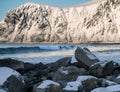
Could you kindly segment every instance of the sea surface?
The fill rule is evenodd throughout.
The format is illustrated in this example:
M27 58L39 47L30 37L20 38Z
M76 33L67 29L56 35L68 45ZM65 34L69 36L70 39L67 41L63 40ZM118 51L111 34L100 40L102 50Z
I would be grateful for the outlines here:
M76 62L75 58L74 57L75 48L76 49L78 45L79 46L83 48L85 47L92 51L101 61L105 61L105 60L109 61L112 60L117 62L120 63L120 44L115 44L109 43L111 44L75 44L77 45L69 44L0 44L0 59L7 58L11 58L16 59L21 61L33 63L33 64L41 62L45 64L48 63L55 62L59 59L67 56L72 56L73 58L72 57L72 62Z

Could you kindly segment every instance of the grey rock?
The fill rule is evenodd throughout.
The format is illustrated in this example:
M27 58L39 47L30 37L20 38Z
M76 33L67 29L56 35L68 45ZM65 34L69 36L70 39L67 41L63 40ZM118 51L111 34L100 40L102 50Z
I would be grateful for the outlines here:
M101 79L98 79L99 87L105 87L113 85L117 85L117 83L113 81L107 80L103 78L99 78Z
M87 71L86 70L82 68L78 68L74 66L69 66L67 67L62 67L60 68L54 73L53 78L54 81L72 81L76 80L76 78L80 75L86 75L87 73Z
M92 78L82 81L82 86L84 87L79 86L78 90L79 88L79 92L80 92L83 88L85 92L89 92L93 89L98 87L99 86L98 83L98 79L94 78Z
M89 72L93 75L97 77L103 77L111 75L118 75L119 73L119 69L118 71L119 65L119 64L113 61L109 61L109 63L107 60L106 62L102 62L98 63L95 64L90 67Z
M75 50L75 57L77 60L80 68L81 67L87 69L89 69L90 66L97 62L99 62L98 58L91 52L86 48L81 49L83 48L79 47L76 47L78 48Z
M93 89L99 87L99 83L98 85L99 82L97 78L96 77L85 75L87 76L80 76L75 80L77 81L72 81L67 83L66 87L64 87L62 91L65 92L89 92Z
M65 67L70 65L71 63L71 61L72 57L65 57L63 58L62 58L57 61L53 63L51 63L47 65L49 70L53 71L57 71L60 67Z
M5 59L0 59L0 67L9 67L15 70L20 71L24 70L24 63L22 61L14 60L16 59L7 58Z
M34 85L33 92L61 92L61 87L59 83L49 80L46 80L44 81ZM46 84L46 82L47 82L47 83Z
M24 84L23 79L19 79L15 77L17 76L11 75L13 76L10 76L4 84L4 87L8 88L9 92L26 92L25 86L25 82Z

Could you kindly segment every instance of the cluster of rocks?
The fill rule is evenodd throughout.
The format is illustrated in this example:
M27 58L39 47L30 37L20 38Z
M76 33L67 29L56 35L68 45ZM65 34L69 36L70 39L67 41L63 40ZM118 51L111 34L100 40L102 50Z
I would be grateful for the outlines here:
M12 59L8 58L9 59L1 59L0 62L0 92L103 92L120 92L120 84L119 86L120 80L120 65L117 63L113 61L109 61L101 62L100 61L91 51L86 48L77 47L77 48L75 51L75 57L77 61L78 62L72 63L71 62L72 57L65 57L53 63L47 64L41 64L43 63L36 64L26 63Z

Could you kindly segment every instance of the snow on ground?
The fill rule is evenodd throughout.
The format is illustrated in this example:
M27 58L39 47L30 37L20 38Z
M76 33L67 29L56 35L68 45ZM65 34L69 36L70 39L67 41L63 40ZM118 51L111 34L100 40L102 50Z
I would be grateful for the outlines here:
M107 89L103 87L99 87L101 88L97 88L91 91L92 92L113 92L111 91L110 91Z
M4 85L3 84L7 79L8 78L12 75L15 75L17 77L21 76L20 75L18 72L10 68L6 67L0 67L0 85Z
M42 89L46 88L50 85L52 84L58 86L60 86L60 84L56 82L50 80L46 80L42 82L37 88L41 88Z
M106 87L107 89L113 92L120 92L120 85L112 85L114 86L110 86Z
M0 92L8 92L6 90L2 89L0 89Z
M64 88L63 89L63 90L74 91L78 91L78 87L81 86L82 86L82 81L93 78L97 79L96 78L96 77L91 76L87 75L89 76L79 76L76 81L70 82L68 82L66 87Z
M97 88L91 91L92 92L120 92L120 85L111 85L113 86L103 87Z

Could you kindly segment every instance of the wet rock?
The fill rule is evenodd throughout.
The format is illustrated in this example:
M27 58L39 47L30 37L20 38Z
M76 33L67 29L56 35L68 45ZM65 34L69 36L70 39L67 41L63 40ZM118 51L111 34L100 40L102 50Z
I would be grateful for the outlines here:
M39 83L35 85L34 86L33 92L61 92L61 87L59 83L49 80L46 80L41 83Z
M23 77L20 75L22 74L20 74L16 71L10 68L6 67L0 67L0 75L1 73L0 78L0 86L4 88L6 88L10 91L8 92L25 92L25 83Z
M70 66L66 67L62 67L60 68L54 73L53 78L54 81L72 81L76 80L76 79L79 75L83 75L87 74L87 71L83 68L78 68L74 66Z
M22 72L24 69L24 63L22 61L14 60L16 59L7 58L5 59L0 59L0 67L9 67L13 69L19 71L17 72Z
M105 87L113 85L117 85L118 84L112 81L101 78L99 80L98 78L99 87Z
M100 62L95 64L91 66L89 70L90 70L90 73L94 76L99 77L103 77L111 75L118 75L119 73L119 69L118 71L119 65L119 64L115 62L111 61L108 62L108 61L104 62Z
M50 64L47 64L49 70L53 71L57 71L59 69L57 68L69 66L71 63L71 61L72 57L65 57L63 58L62 58L55 62Z
M89 92L93 89L98 87L98 79L96 77L90 76L79 76L76 81L68 82L66 86L66 87L63 88L63 92Z
M83 48L80 47L77 47L77 49L75 51L75 57L77 60L80 68L81 67L86 69L90 69L88 68L95 63L99 62L99 61L95 55L91 52L89 52L91 51L86 48L81 49Z
M25 89L26 91L25 87L25 83L23 82L24 81L17 78L15 77L17 76L12 76L14 75L10 76L4 84L4 86L8 88L9 92L26 92Z

